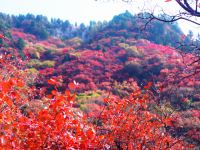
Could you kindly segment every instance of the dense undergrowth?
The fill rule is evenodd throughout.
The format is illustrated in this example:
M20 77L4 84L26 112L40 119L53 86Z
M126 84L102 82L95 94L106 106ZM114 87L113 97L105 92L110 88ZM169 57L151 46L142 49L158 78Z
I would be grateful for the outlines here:
M155 27L162 24L156 23L152 24L144 35L138 32L141 23L127 12L126 13L115 17L109 24L95 28L95 24L91 24L92 28L83 30L93 31L87 40L80 36L81 32L81 26L72 32L68 33L63 32L62 36L55 33L49 29L47 38L43 41L36 28L37 26L27 26L31 30L25 29L25 25L37 20L36 24L46 24L40 20L42 16L36 18L28 16L21 18L23 22L4 22L0 28L1 34L0 61L0 118L1 138L0 142L2 149L191 149L199 146L200 106L200 82L198 56L169 46L158 45L162 44L174 46L175 39L180 42L188 42L188 37L182 38L182 34L175 25L170 26L163 24L163 33L167 29L171 31L179 31L173 35L173 41L168 36L159 31L162 35L152 36L158 32ZM52 25L56 23L55 19Z

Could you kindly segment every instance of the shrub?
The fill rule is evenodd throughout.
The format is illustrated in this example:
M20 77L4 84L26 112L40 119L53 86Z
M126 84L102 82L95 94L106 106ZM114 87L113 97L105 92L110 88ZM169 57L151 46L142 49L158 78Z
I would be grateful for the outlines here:
M131 57L142 57L143 55L141 51L135 46L131 46L129 47L126 49L125 49L127 53L128 56Z
M139 62L133 61L127 61L124 66L124 69L123 69L126 74L127 72L130 76L134 76L138 77L142 74L143 70L143 68L141 67L143 67Z
M33 68L38 68L40 64L40 61L37 59L32 59L28 62L27 66Z
M126 97L127 96L132 92L135 90L139 89L138 84L137 86L137 81L136 83L133 79L133 81L124 81L121 83L120 83L116 81L114 83L111 90L114 95L117 95L121 97L122 98Z
M55 61L46 60L46 61L41 62L39 68L43 69L46 68L50 68L54 67L55 63Z
M36 59L32 59L28 62L27 66L32 68L32 67L37 69L41 69L50 68L54 67L55 63L55 61L46 60L46 61L41 62L40 60Z
M128 57L142 57L143 55L142 51L141 51L135 46L129 46L129 44L123 43L119 43L119 46L123 48L123 50L124 48L126 52Z
M57 90L57 81L54 79L47 80L50 85L55 86L51 93L43 96L43 101L38 101L32 102L37 94L37 88L33 87L28 87L24 81L26 78L26 74L20 74L24 71L7 62L0 70L1 74L0 81L0 105L1 111L0 118L1 134L0 147L3 149L103 149L107 148L112 149L134 149L135 147L138 149L175 149L190 148L183 141L181 138L173 138L165 128L171 126L171 118L167 116L153 114L149 112L147 107L150 102L150 95L139 90L134 91L131 95L123 99L119 99L112 96L103 99L104 104L103 108L98 105L88 105L92 108L94 106L95 111L87 115L72 107L75 102L76 95L68 90L64 93ZM70 85L71 90L76 89L72 82ZM30 106L27 111L26 106ZM44 92L41 88L39 91ZM91 96L94 94L88 94Z
M75 48L79 47L82 43L83 42L81 38L77 37L70 39L66 41L66 45L67 45L71 46Z
M20 50L22 51L24 49L25 45L25 43L23 39L21 38L19 38L16 43L16 47Z

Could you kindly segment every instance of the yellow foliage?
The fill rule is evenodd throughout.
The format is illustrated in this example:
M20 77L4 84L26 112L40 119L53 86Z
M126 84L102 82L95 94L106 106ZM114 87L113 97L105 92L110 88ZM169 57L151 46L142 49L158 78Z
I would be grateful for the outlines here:
M129 57L142 57L143 55L142 51L141 51L135 46L131 46L125 43L119 43L119 46L124 49Z

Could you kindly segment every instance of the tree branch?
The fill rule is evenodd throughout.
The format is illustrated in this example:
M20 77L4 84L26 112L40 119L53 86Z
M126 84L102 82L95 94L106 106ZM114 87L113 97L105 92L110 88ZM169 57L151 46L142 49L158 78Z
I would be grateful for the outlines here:
M179 4L179 6L185 10L187 12L193 16L200 17L200 12L197 11L198 5L198 0L196 0L195 9L194 9L190 6L192 5L188 3L188 0L182 0L184 1L178 0L175 1Z

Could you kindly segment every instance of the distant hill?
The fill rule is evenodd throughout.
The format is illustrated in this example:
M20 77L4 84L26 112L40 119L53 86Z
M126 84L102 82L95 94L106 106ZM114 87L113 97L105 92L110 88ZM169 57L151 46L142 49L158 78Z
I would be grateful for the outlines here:
M147 21L140 19L137 15L133 15L127 11L126 12L118 15L114 17L111 21L107 22L97 22L91 21L89 26L82 24L78 25L74 25L67 21L63 21L59 19L54 19L48 20L47 17L40 15L35 16L31 14L15 16L13 15L11 16L6 14L0 13L0 32L4 33L8 37L10 36L9 29L14 28L20 29L26 33L33 34L36 38L40 40L44 40L51 36L60 38L64 40L76 37L80 37L83 41L90 42L95 39L100 39L103 37L121 36L125 38L129 38L131 37L137 39L146 39L152 42L165 45L176 46L179 41L181 36L183 33L176 23L172 23L174 24L169 24L156 21L151 22L144 31L144 26Z
M120 36L125 38L146 39L157 44L167 45L172 46L177 46L177 44L180 40L183 33L179 27L176 23L171 24L157 21L156 20L146 25L147 22L148 21L137 17L139 16L137 15L132 15L130 12L126 11L126 12L116 16L110 21L106 27L100 30L93 36L97 39L101 39L103 37L107 37Z

